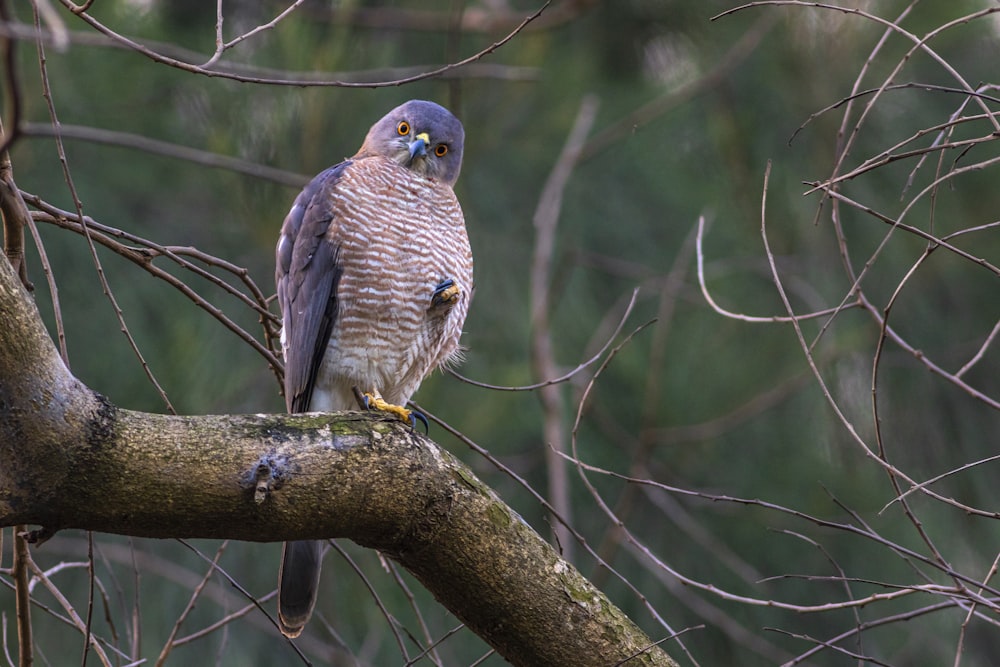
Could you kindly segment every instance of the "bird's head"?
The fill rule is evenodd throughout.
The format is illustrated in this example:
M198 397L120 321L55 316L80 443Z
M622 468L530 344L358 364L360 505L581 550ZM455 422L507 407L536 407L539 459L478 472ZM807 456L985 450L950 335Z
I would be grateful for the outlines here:
M420 100L411 100L393 109L371 127L357 157L378 155L389 158L423 176L454 185L460 172L464 143L464 130L460 121L449 111L436 103Z

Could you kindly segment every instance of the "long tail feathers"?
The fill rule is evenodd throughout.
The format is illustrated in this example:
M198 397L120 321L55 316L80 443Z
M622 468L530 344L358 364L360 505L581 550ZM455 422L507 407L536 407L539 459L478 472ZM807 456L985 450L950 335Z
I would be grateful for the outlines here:
M317 597L321 563L322 541L294 541L285 543L279 575L278 594L278 618L280 631L289 638L297 637L302 631L313 611Z

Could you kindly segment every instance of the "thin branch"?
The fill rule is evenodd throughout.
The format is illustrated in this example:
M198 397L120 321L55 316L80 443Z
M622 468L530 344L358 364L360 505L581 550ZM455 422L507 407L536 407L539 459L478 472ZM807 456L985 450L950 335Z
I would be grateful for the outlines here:
M598 102L595 97L586 97L582 101L570 133L541 193L533 218L535 237L530 274L530 283L532 364L536 377L543 379L558 376L552 343L551 317L553 307L551 289L551 269L555 256L556 233L565 189L596 117ZM572 511L566 465L555 453L565 451L565 443L563 404L559 388L553 384L546 383L540 389L538 394L543 414L543 435L546 445L546 467L549 496L560 515L571 521ZM570 535L556 524L556 535L567 559L572 559Z
M27 526L19 525L13 527L14 540L12 575L15 587L15 600L19 653L19 667L30 667L33 662L33 654L34 648L32 626L30 611L30 593L28 573L32 562L27 542L24 535L27 531Z
M915 90L964 95L966 103L970 97L978 97L991 102L1000 103L1000 98L987 95L981 91L986 87L982 87L971 94L967 91L953 87L912 81L903 83L889 85L879 89L854 90L847 96L809 115L807 119L800 124L788 139L788 144L791 145L799 134L816 119L846 104L885 91ZM980 114L972 116L961 116L955 115L943 126L948 127L958 123L986 118L987 114ZM920 129L915 135L896 145L901 146L927 134L935 132L935 128ZM855 83L860 83L860 77Z
M79 221L90 252L92 261L104 294L112 308L121 330L149 381L157 392L169 412L175 413L173 406L145 359L125 320L124 314L108 282L84 216L82 203L77 192L61 138L57 134L55 143L63 177L73 201L76 213L75 218ZM49 80L43 43L37 40L36 45L38 56L43 95L51 122L54 126L58 126L59 122ZM36 13L36 25L39 20Z
M255 163L230 156L214 153L134 134L93 127L68 124L59 124L57 128L47 124L33 123L23 123L22 135L28 137L60 137L64 139L76 139L99 144L130 148L152 154L169 157L212 168L223 169L294 188L302 188L310 179L304 175Z
M37 597L33 597L29 600L34 607L64 625L76 628L74 621L70 618L59 613L53 609L40 602ZM94 635L93 638L105 645L107 649L113 652L122 659L128 660L129 656L121 652L118 648L108 641ZM0 578L0 584L14 590L14 584L4 578ZM40 659L45 659L40 650L39 655Z
M715 503L723 502L756 507L776 512L826 528L837 530L865 538L901 556L927 565L970 586L983 586L982 582L891 540L874 531L870 527L838 522L805 513L799 510L756 498L745 498L682 488L643 478L636 478L599 467L564 454L567 460L586 471L632 483L659 489L673 494L703 499ZM602 511L614 522L618 523L637 554L650 560L665 574L679 580L682 584L703 590L721 598L753 605L786 609L800 613L814 613L865 606L866 602L861 599L816 605L804 605L780 602L769 599L747 597L733 594L710 583L701 582L686 576L671 567L642 542L611 512L598 495L596 499ZM892 600L907 592L922 592L959 597L1000 609L1000 589L985 586L984 593L974 594L967 589L931 584L903 585L889 595ZM996 601L983 597L987 593Z
M467 378L450 367L444 369L445 372L463 382L475 387L497 391L519 392L526 391L533 391L549 385L560 384L571 380L601 359L621 332L635 306L639 289L634 289L629 301L618 321L617 325L597 352L587 360L582 362L571 370L558 377L527 385L511 386L495 385Z
M201 67L207 69L215 64L226 50L230 49L245 40L267 30L271 30L281 21L302 5L305 0L296 0L269 22L258 26L251 30L227 42L223 42L222 29L223 22L222 5L222 0L219 0L217 27L217 47L215 52Z
M417 65L353 70L341 72L309 71L290 70L222 59L215 63L212 71L279 80L307 81L320 84L331 81L360 82L376 80L396 80L420 74L432 69L433 65ZM22 40L40 40L59 49L60 40L69 45L130 50L128 43L141 41L129 36L124 44L105 35L88 30L67 31L64 25L62 33L52 30L39 32L30 25L14 21L6 24L0 23L0 35ZM534 67L507 65L480 61L467 64L458 70L451 70L440 75L442 79L483 79L505 81L537 81L540 77L540 70ZM154 52L184 62L199 62L205 59L205 53L184 48L171 42L142 39L141 43Z
M254 349L266 360L280 381L282 364L276 355L277 317L267 309L267 299L245 269L196 249L165 246L124 231L98 223L88 216L84 217L85 224L81 225L73 214L53 206L29 193L23 193L26 200L43 212L37 219L83 234L88 232L92 240L108 248L179 291L233 332ZM153 263L158 256L164 257L235 297L259 316L265 331L265 345L240 327L221 310L180 279ZM209 266L216 266L238 278L248 290L249 296L212 273L186 259L185 256L193 258ZM139 245L139 249L123 245L117 238Z
M984 341L972 358L955 373L953 377L960 378L964 375L983 359L987 350L992 346L994 342L1000 334L1000 320L998 320L991 331L986 337Z
M245 598L251 602L268 620L275 629L279 628L277 622L262 606L262 601L251 594L224 569L214 560L208 558L188 541L184 539L179 539L176 541L186 547L209 565L210 571L217 572L234 588ZM285 640L302 660L306 665L310 664L295 642L286 637Z
M408 605L414 614L420 626L420 630L426 644L424 648L415 638L413 642L421 648L421 652L410 661L414 663L427 657L438 667L444 664L438 652L438 646L451 636L465 628L465 624L460 624L447 632L436 640L434 640L431 631L424 614L421 610L414 595L401 574L400 569L394 562L385 559L380 557L391 575L397 587L406 597Z
M879 514L883 514L888 508L915 492L920 491L924 491L926 487L936 483L951 476L964 472L975 467L1000 460L1000 455L995 455L967 463L954 469L949 470L939 475L933 477L923 482L912 484L908 490L900 494L887 503L879 510Z
M387 626L389 627L399 651L401 657L409 662L409 656L403 635L400 630L400 624L393 616L371 582L362 569L348 553L333 540L328 541L333 548L350 567L354 573L361 581L367 591L368 595L375 603L380 613L386 621Z
M748 8L771 5L778 6L795 6L813 9L823 9L861 17L874 23L882 25L910 41L913 45L886 80L880 90L891 84L893 78L914 53L919 50L924 52L936 62L968 93L974 94L975 90L949 62L928 46L929 42L951 28L965 25L974 20L1000 12L1000 7L986 8L940 25L922 37L918 37L902 28L899 24L901 17L894 22L859 9L839 6L818 2L808 2L801 0L761 0L730 9L712 17L713 21ZM989 115L990 111L982 100L977 100L985 114ZM1000 120L993 118L993 124L996 131L1000 132ZM874 103L874 98L869 104L869 109Z
M242 618L251 612L259 609L257 603L267 602L276 595L276 590L271 593L258 599L253 603L249 604L227 615L206 627L185 636L175 639L173 643L174 647L176 648L201 639L218 630L227 626L236 620Z
M780 316L755 316L738 313L725 309L719 305L708 290L705 274L705 262L703 248L703 240L705 228L705 216L699 216L697 225L698 229L696 246L697 258L697 276L702 294L709 306L716 312L728 318L751 323L794 323L834 315L849 307L854 307L850 304L842 304L835 307L809 313Z
M240 82L280 86L311 87L378 88L399 86L438 77L478 61L505 45L542 14L552 1L548 0L543 6L527 17L503 38L465 59L413 75L386 81L370 81L362 82L338 80L325 80L319 81L303 79L256 77L210 69L161 54L139 43L116 32L85 12L76 12L79 17L93 28L121 45L142 55L157 63L165 65L191 73L211 77L222 78ZM73 5L71 0L59 0L72 10Z
M41 581L48 592L56 598L60 605L69 616L74 626L85 636L104 667L112 667L112 664L96 637L88 632L85 622L81 619L72 605L59 589L54 585L46 574L33 561L29 560L26 565ZM21 646L31 646L31 644Z
M454 19L450 12L433 9L414 9L391 6L367 6L313 5L304 10L321 19L337 24L384 31L397 30L436 32L445 32L453 27ZM458 27L463 32L495 33L507 30L522 19L523 14L509 7L509 2L478 3L464 10ZM547 30L564 25L580 17L599 4L598 0L554 0L544 15L530 25L533 31Z
M218 548L210 566L206 571L200 582L195 587L186 606L178 616L155 662L153 667L162 667L171 651L178 645L175 640L182 624L194 608L210 578L215 572L215 568L228 546L228 541L223 541Z
M971 620L975 617L976 607L974 602L969 608L967 613L962 623L956 648L956 653L953 667L959 667L963 650L967 629ZM984 579L984 585L995 576L998 570L998 565L1000 565L1000 553L997 554ZM982 588L979 593L982 594Z

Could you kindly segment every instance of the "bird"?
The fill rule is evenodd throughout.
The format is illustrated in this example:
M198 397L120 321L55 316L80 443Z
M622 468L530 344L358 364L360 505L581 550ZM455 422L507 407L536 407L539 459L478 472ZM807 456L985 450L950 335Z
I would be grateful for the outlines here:
M276 287L282 322L280 339L285 363L284 392L288 412L331 412L356 408L361 393L367 408L386 411L412 425L417 414L404 407L424 379L439 366L460 361L462 350L459 341L473 291L473 260L462 209L453 188L461 170L464 147L464 126L449 110L431 101L411 100L396 107L371 126L357 154L321 172L297 196L283 222L276 248ZM278 624L282 633L292 639L301 633L313 612L318 592L323 542L308 540L285 542L279 571Z

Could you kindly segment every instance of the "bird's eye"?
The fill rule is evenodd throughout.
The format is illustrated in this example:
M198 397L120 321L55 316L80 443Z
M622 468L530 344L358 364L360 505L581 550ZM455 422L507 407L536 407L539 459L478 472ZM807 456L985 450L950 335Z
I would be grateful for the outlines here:
M410 133L410 128L409 124L405 121L401 121L397 126L397 131L399 135L404 136Z
M434 148L434 153L437 157L441 157L445 156L448 152L448 146L444 144L439 144Z

